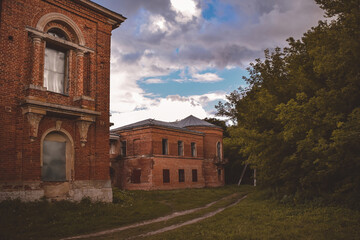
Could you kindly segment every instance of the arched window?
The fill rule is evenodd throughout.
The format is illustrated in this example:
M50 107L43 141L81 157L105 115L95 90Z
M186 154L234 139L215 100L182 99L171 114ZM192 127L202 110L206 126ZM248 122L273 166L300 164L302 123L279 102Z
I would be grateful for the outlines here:
M56 44L52 43L48 41L46 44L44 60L44 87L46 87L48 91L65 94L67 93L67 85L68 87L67 78L68 74L67 73L68 66L67 55L67 49ZM59 39L68 40L66 35L61 29L55 28L51 28L47 33L52 36Z
M43 181L66 181L70 179L71 172L72 152L72 145L68 137L64 133L55 131L47 134L42 142L42 173L41 171Z

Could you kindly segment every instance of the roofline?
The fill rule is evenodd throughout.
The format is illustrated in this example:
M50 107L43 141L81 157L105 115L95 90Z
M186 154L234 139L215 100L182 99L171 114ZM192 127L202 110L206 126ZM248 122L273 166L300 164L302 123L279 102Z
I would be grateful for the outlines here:
M111 19L110 24L112 24L113 28L114 29L120 26L120 24L126 20L127 18L122 15L100 5L96 3L89 0L75 0L73 1L78 2L83 5L90 9L91 9L101 14L106 16Z
M167 126L163 126L152 124L143 124L143 125L121 129L114 129L109 131L113 133L118 132L125 132L130 131L141 130L145 128L151 128L166 129L170 129L170 130L182 132L192 134L200 135L204 135L204 133L202 132L197 131L184 128L173 127Z
M110 133L109 136L110 140L116 140L120 139L120 136L119 135L114 133Z
M224 131L223 130L222 127L218 126L213 124L213 126L199 125L190 125L185 127L185 128L194 127L209 128L214 128L220 130Z

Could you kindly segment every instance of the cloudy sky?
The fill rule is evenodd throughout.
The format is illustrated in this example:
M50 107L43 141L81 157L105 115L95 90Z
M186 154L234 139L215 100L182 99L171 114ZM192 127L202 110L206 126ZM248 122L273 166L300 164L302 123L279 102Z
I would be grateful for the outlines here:
M313 0L111 0L93 0L97 3L123 15L128 18L119 28L113 31L111 59L111 100L110 107L112 115L111 120L117 127L149 118L165 121L173 121L184 118L191 114L199 118L214 117L216 102L225 100L225 95L241 86L245 86L242 76L247 75L246 67L255 59L263 57L263 50L267 48L282 47L286 45L286 39L291 36L299 39L305 31L316 24L323 16L323 12Z

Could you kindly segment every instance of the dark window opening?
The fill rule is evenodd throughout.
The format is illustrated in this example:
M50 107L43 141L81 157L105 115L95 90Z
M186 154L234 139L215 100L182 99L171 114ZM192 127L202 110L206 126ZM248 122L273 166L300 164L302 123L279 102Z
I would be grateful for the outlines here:
M139 155L141 154L140 139L134 139L133 142L133 155Z
M66 34L61 30L57 28L53 28L51 29L47 32L48 34L53 36L57 38L64 39L62 40L67 40Z
M192 157L196 157L196 143L192 142L191 145L191 155Z
M169 169L163 169L163 183L170 183L170 173Z
M221 178L221 173L222 175L221 170L222 169L218 169L218 179L220 182Z
M131 183L139 183L141 182L140 178L141 180L141 170L139 169L133 169L131 179Z
M179 156L183 156L183 141L178 141L178 154Z
M168 153L168 139L162 139L162 153L163 155L167 155Z
M193 169L192 172L192 182L197 182L198 180L197 173L197 169Z
M179 182L185 182L185 174L184 169L179 169L178 173L179 171Z
M220 161L221 158L221 154L222 156L221 151L221 144L219 141L217 144L217 156Z
M126 155L126 149L127 151L126 145L126 141L121 141L121 155L125 157Z

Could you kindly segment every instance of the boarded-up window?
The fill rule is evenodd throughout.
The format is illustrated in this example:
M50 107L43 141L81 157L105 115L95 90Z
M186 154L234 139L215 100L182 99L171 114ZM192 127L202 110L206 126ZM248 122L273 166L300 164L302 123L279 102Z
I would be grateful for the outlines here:
M162 153L163 155L167 155L168 153L168 139L162 139Z
M178 170L179 174L179 182L185 182L185 174L184 169L180 169Z
M191 144L191 155L192 157L196 157L196 153L197 155L196 150L196 144L197 143L193 142Z
M178 141L178 154L179 156L183 156L183 141Z
M169 183L170 181L170 173L169 169L163 169L163 183Z
M66 142L48 141L45 140L43 143L43 155L42 178L43 181L66 181Z
M141 181L141 169L133 169L131 179L131 183L140 183Z
M126 141L121 141L121 155L125 157L126 155L126 150L127 152L126 145Z
M197 182L198 180L197 173L197 169L193 169L192 172L192 182Z

